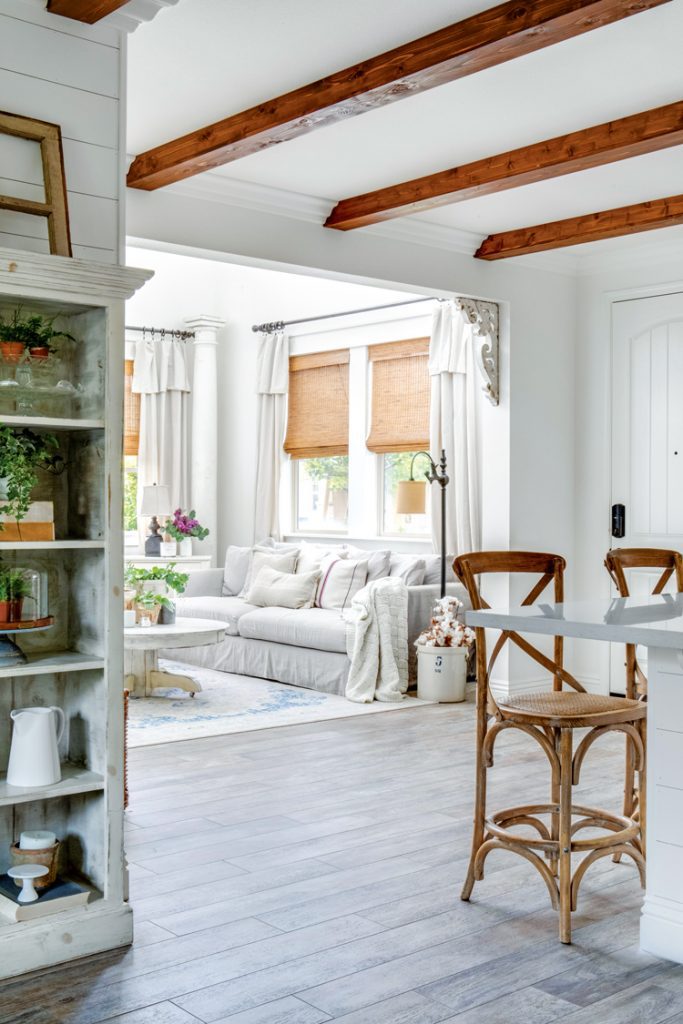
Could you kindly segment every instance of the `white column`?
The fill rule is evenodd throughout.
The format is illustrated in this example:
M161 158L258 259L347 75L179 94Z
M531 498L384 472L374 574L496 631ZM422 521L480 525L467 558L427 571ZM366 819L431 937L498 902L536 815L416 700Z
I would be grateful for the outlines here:
M217 519L217 331L226 324L222 318L206 315L186 319L187 328L195 332L194 349L191 435L191 464L190 483L191 507L196 510L200 522L210 530L209 536L199 545L195 543L197 551L210 556L212 566L216 564Z

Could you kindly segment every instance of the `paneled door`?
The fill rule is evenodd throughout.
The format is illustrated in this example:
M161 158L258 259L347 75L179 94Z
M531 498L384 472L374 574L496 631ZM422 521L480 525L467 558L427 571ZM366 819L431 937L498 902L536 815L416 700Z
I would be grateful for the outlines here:
M611 537L613 547L665 547L683 551L683 291L654 297L615 302L612 308L612 505L624 505L626 531L622 537ZM613 692L624 692L624 647L612 644L610 687ZM628 582L633 596L644 596L650 592L660 574L634 570ZM639 660L644 661L647 651L639 650Z

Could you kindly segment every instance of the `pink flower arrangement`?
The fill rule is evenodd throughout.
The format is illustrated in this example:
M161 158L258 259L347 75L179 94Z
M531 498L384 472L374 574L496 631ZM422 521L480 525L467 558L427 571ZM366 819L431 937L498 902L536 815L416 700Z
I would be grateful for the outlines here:
M457 598L446 596L435 603L429 628L422 632L415 643L416 646L443 647L469 647L475 639L475 634L473 630L465 625L457 617L463 606Z
M170 535L174 540L179 541L189 538L194 538L200 540L204 540L209 533L208 528L202 527L200 523L196 518L195 510L184 512L179 508L174 511L172 519L168 519L164 527L164 532Z

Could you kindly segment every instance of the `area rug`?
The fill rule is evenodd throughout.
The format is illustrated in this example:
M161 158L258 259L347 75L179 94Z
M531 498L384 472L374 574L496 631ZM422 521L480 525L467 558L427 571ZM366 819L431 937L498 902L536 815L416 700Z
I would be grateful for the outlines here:
M130 748L226 734L415 708L429 703L413 697L406 697L402 702L390 703L355 704L342 697L270 681L210 670L162 660L160 666L171 671L188 675L200 682L203 689L193 697L178 689L156 690L153 697L129 700L128 743Z

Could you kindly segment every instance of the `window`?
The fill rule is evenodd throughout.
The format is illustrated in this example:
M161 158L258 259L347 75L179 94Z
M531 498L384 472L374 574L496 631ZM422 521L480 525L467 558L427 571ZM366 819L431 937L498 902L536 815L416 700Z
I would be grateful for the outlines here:
M381 517L380 532L387 535L426 536L430 533L429 514L406 516L395 512L395 500L398 481L409 478L411 461L416 451L429 449L430 383L428 369L429 339L420 338L372 346L367 350L372 372L371 399L371 425L366 447L381 457ZM422 458L415 466L419 475L424 468Z
M123 479L124 510L123 515L124 541L127 546L138 544L137 525L137 492L140 419L140 395L132 392L133 368L133 360L126 360L124 366L124 446Z
M427 545L431 530L429 503L431 487L427 491L427 509L424 515L407 516L396 512L397 482L410 476L410 462L415 452L429 448L430 382L428 367L429 338L419 338L368 345L358 344L348 349L291 356L290 361L287 428L284 446L291 458L291 472L283 478L283 511L290 510L289 529L303 533L345 533L355 537L391 536L417 540ZM421 478L428 463L420 458L415 465L415 479Z
M296 494L296 522L298 530L304 532L341 532L346 530L348 521L348 502L349 460L347 455L301 460L296 464L297 487Z
M348 452L349 422L349 350L336 351L291 357L289 363L289 387L287 429L284 447L295 464L294 519L297 531L343 531L347 528L349 467Z

